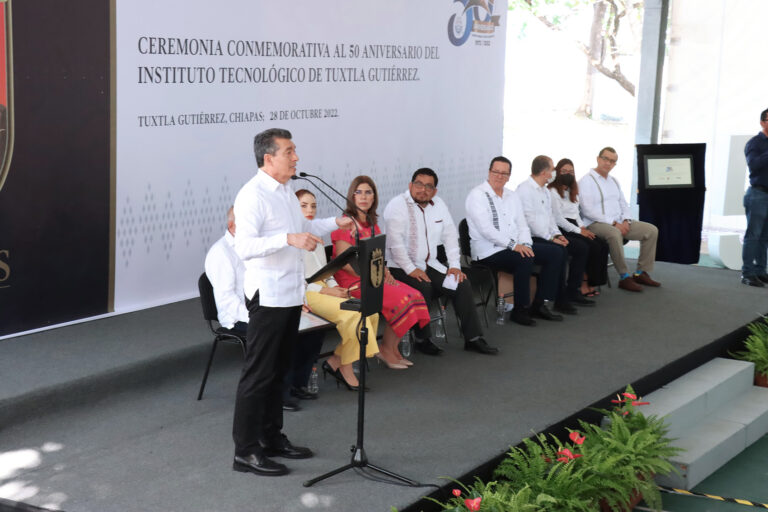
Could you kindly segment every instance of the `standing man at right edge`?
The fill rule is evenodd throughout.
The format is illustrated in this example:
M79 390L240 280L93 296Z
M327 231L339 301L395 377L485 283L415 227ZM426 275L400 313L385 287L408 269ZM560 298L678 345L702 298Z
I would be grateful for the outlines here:
M766 254L768 250L768 108L760 114L761 131L747 142L745 149L745 155L749 170L750 186L745 194L743 202L747 221L747 226L744 238L742 254L743 262L741 282L750 286L763 287L768 281L768 276L766 272Z

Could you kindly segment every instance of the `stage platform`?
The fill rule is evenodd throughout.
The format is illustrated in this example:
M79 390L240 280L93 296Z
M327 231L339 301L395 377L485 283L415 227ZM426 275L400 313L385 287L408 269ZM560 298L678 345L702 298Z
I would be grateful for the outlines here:
M72 512L151 511L389 511L391 506L414 511L427 507L418 500L435 487L410 488L371 481L353 472L342 473L307 489L301 483L348 462L356 430L356 394L337 388L333 381L322 381L320 400L302 403L303 411L285 414L285 431L294 443L312 447L317 456L308 460L286 462L292 474L274 479L233 472L231 430L234 396L241 360L238 347L225 345L216 357L203 401L195 400L211 341L196 299L157 308L0 341L0 510L11 501ZM491 324L485 337L502 350L496 358L464 351L449 307L449 343L441 357L414 355L415 367L405 371L389 370L372 362L367 399L365 447L371 462L426 484L447 485L440 477L460 477L481 470L528 434L557 427L632 382L644 394L724 351L743 331L743 326L768 311L768 290L743 286L734 271L660 263L653 274L664 286L635 294L604 286L596 308L583 308L560 324L540 321L536 328Z

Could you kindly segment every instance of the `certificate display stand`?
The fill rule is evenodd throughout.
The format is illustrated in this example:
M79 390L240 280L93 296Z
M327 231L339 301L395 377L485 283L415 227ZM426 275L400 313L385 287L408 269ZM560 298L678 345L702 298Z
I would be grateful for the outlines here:
M384 251L386 235L379 235L359 240L357 247L351 247L306 280L312 282L329 276L348 263L352 263L355 255L359 269L361 298L347 301L341 305L341 309L359 311L361 316L360 341L360 369L358 393L357 437L355 445L351 447L352 455L349 463L305 482L302 486L307 487L347 470L357 468L368 468L409 486L418 487L419 483L370 463L364 449L364 426L366 367L365 363L368 334L366 318L377 313L382 309L383 288L385 269Z

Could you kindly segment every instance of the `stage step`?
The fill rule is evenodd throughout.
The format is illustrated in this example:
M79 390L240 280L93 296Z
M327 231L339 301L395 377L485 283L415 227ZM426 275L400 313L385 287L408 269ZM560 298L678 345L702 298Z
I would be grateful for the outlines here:
M681 473L657 478L658 484L688 490L696 485L748 446L768 432L768 388L753 387L754 364L747 362L721 358L716 358L643 398L651 404L642 408L643 414L664 417L670 428L670 437L676 438L675 445L686 450L672 461Z

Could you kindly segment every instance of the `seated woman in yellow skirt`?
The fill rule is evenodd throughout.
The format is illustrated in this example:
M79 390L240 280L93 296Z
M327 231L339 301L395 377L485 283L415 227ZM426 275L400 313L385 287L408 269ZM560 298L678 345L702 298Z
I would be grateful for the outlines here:
M334 352L322 365L323 371L336 379L338 383L344 384L349 390L357 390L359 382L352 369L352 363L358 360L360 349L357 330L360 314L352 311L341 310L339 305L350 297L348 290L338 286L332 277L323 282L310 283L307 288L306 302L313 313L335 324L341 339ZM325 265L327 261L323 245L318 244L314 252L305 252L305 276L309 277ZM302 212L307 219L313 219L316 213L317 206L315 194L305 189L300 189L296 194L300 202ZM365 356L371 357L379 352L376 338L378 323L378 314L367 317L368 339Z

